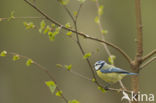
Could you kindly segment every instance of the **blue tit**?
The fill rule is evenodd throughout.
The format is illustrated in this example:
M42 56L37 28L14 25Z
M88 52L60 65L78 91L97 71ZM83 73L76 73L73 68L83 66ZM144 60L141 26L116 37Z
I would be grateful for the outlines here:
M118 81L123 79L126 75L137 75L137 73L131 73L127 71L116 67L112 65L107 64L106 62L101 60L102 61L97 61L94 65L97 75L106 82L109 83L114 83L118 82Z

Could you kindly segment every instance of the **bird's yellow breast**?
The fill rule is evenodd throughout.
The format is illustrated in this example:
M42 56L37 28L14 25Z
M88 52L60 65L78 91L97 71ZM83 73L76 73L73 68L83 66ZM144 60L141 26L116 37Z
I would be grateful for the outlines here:
M115 83L120 80L123 79L124 76L125 78L126 74L114 73L103 73L99 70L98 69L97 74L98 76L105 81L109 83Z

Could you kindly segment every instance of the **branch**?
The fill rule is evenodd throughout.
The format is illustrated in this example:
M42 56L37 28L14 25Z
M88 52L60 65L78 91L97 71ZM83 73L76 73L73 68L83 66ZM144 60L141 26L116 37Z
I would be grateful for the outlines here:
M143 29L141 14L141 0L135 0L136 12L136 20L137 34L137 57L140 57L138 58L142 57L143 53L143 34L142 27Z
M42 11L36 6L27 0L23 0L31 6L42 15L48 20L56 25L61 27L66 30L70 31L74 33L76 33L81 36L82 36L87 39L93 40L98 42L108 44L106 45L110 46L120 52L126 59L129 63L130 65L131 63L131 58L121 49L117 46L113 44L99 39L92 37L91 37L86 34L79 32L76 31L69 28L67 28L63 25L58 22L52 18L50 17Z
M139 71L139 68L142 62L143 48L143 38L142 25L141 10L141 0L135 0L136 17L136 21L137 33L137 50L135 58L134 63L132 63L132 71L136 73L140 72ZM134 92L134 93L138 93L139 85L139 77L137 76L133 76L131 82L132 88ZM132 103L138 103L138 101L132 101ZM138 99L138 96L135 98Z
M79 15L78 14L76 18L75 19L69 9L65 6L67 5L62 5L68 14L71 18L74 25L74 26L76 33L75 32L76 36L76 42L83 56L85 55L85 52L80 42L78 33L77 30L78 32L77 24L77 20ZM90 68L94 79L95 79L95 82L98 86L99 84L96 79L95 72L94 74L94 70L89 59L87 58L86 60ZM81 6L82 8L83 2L80 6L78 10L79 13L80 11L81 7L80 9Z
M103 39L105 42L105 38L103 32L102 34L103 28L103 27L100 20L101 20L101 16L98 12L98 14L99 24L98 22L99 29L101 33L102 37L102 41ZM109 55L107 56L111 56L112 55L106 44L103 44L107 54ZM99 11L100 4L99 6L99 0L96 0L96 6Z
M81 78L87 80L91 82L92 82L96 82L91 79L92 78L86 77L86 76L72 70L68 70L68 72L72 73L72 74ZM122 89L118 88L120 89L112 88L107 88L107 90L117 92L123 92L123 88ZM130 92L132 91L128 90L125 89L124 91L128 93L132 93ZM98 87L99 86L103 88L104 88L106 87L102 87L99 83ZM63 70L62 67L61 70ZM66 69L65 67L64 69ZM97 83L95 83L95 84L96 84Z
M96 5L98 13L98 16L99 22L97 23L100 31L101 32L102 40L106 41L105 40L105 37L103 31L104 30L102 25L101 22L101 14L99 12L100 7L99 0L96 0ZM106 44L102 44L104 45L104 48L108 56L111 57L112 54L109 49L107 45ZM119 82L122 89L125 90L126 90L126 89L121 80ZM113 63L113 65L114 65L114 64Z
M156 60L156 57L154 57L148 61L140 67L140 71L142 69L155 60Z
M145 56L143 57L142 61L145 61L146 60L155 54L156 54L156 49L154 50Z
M48 75L51 80L55 82L56 86L56 90L59 91L61 90L58 86L55 79L48 70L49 69L45 69L47 68L41 65L35 61L34 62L34 59L32 63L36 65L38 68L39 69L43 71ZM11 53L7 53L14 56L15 55L17 55L21 58L28 59L32 59L26 56L20 55L16 53L10 52ZM68 103L68 100L63 94L62 92L61 97L66 103Z
M45 17L33 17L29 16L31 17L15 17L11 19L45 19ZM1 22L3 20L8 20L10 18L8 17L4 18L0 18Z

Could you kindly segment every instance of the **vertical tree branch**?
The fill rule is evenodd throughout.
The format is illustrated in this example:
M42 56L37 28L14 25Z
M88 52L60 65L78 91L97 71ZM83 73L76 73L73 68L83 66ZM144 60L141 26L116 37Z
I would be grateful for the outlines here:
M143 53L143 34L142 27L143 29L141 14L141 0L135 0L136 14L136 20L137 34L137 58L138 58L142 57Z
M132 64L132 71L136 73L139 73L139 68L142 62L143 48L143 36L142 25L141 10L141 0L135 0L136 15L136 19L137 35L137 50L135 59ZM137 94L138 93L139 85L139 77L137 76L133 76L132 79L132 90L135 91L133 92ZM134 101L131 103L138 103L138 101ZM138 99L138 96L135 98Z

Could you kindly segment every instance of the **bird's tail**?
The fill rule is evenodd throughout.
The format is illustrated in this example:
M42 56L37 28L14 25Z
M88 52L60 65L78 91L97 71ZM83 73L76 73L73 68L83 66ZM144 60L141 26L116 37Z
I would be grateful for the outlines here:
M138 75L138 73L128 73L128 75Z

